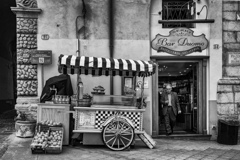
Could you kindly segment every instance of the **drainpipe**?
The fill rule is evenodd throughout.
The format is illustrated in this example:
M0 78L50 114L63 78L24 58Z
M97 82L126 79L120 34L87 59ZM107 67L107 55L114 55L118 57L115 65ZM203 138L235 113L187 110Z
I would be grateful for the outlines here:
M80 39L79 35L82 28L83 28L84 32L84 39L86 39L86 34L85 30L86 26L85 28L86 22L86 14L87 12L84 0L82 0L82 4L83 8L82 10L82 14L81 16L77 16L75 23L76 32L77 44L77 56L80 57ZM79 83L82 81L79 73L77 73L77 106L79 106ZM78 29L78 23L77 23L79 18L83 18L83 27L80 29Z
M110 58L113 58L114 54L114 4L115 0L109 0L109 10L108 8L109 14L109 44ZM113 86L114 87L113 77L114 76L110 75L110 95L113 95L114 90Z

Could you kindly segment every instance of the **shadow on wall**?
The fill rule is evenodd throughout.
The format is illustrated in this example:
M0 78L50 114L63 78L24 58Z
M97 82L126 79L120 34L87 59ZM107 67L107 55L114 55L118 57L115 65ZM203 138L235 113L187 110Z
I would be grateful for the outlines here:
M0 23L1 21L0 29L0 33L1 37L0 42L0 113L2 113L8 110L12 110L14 107L16 96L14 89L15 87L16 89L16 78L15 73L16 75L16 18L15 14L11 11L10 7L15 7L16 5L15 0L3 0L0 6Z

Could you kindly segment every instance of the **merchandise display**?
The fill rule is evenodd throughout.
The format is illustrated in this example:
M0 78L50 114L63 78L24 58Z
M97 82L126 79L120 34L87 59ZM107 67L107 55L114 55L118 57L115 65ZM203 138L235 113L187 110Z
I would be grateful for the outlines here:
M102 86L98 85L100 86L97 86L93 88L93 92L90 93L94 94L105 94L104 90L105 92L105 90Z
M36 132L31 144L31 147L32 153L58 153L62 152L63 133L63 127L51 127L47 130L43 131L37 131L36 129Z

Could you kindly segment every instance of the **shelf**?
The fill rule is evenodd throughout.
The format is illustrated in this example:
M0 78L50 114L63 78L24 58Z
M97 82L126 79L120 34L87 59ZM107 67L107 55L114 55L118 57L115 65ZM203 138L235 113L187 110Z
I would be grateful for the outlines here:
M213 19L194 19L196 20L190 19L186 19L184 20L158 20L159 25L160 24L169 23L213 23L216 21Z
M100 129L93 129L89 128L88 130L87 128L85 129L73 130L74 133L102 133L102 130ZM142 134L145 132L136 130L135 133L136 134Z

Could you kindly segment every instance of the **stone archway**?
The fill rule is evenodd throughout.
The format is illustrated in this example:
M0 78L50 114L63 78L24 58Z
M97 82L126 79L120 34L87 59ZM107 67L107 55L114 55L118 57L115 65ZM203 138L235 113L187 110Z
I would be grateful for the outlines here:
M39 103L38 86L37 65L31 64L31 53L37 49L37 22L38 16L42 11L37 6L37 0L16 0L17 7L11 7L11 10L16 14L17 20L16 29L17 27L17 44L16 49L17 47L17 104L15 105L15 109L26 113L28 118L32 120L32 119L36 119L37 107L37 103Z

